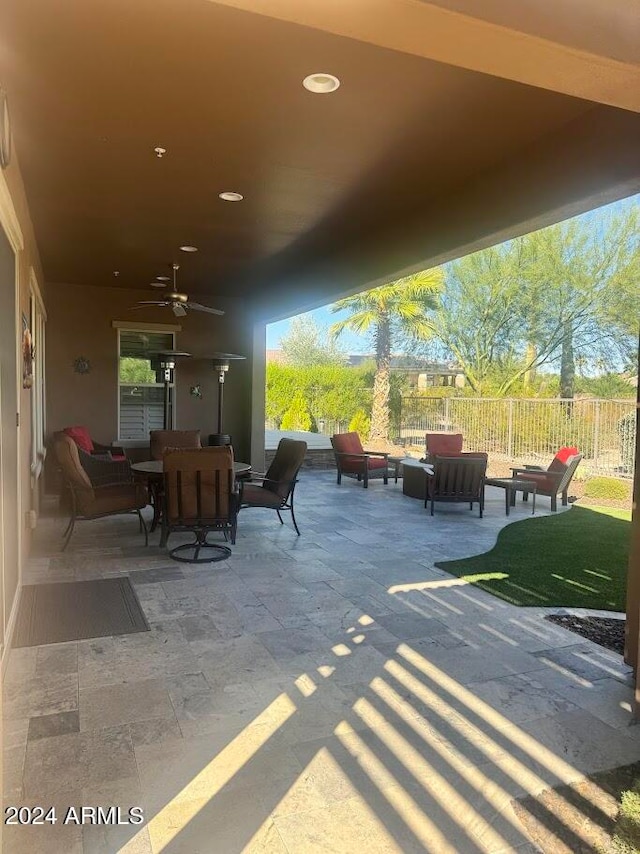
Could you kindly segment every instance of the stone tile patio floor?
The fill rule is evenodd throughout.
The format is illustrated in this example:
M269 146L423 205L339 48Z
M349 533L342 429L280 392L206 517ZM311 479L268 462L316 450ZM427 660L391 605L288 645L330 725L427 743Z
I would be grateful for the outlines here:
M178 565L159 550L157 532L145 550L133 516L80 524L67 553L58 551L63 519L43 519L25 583L130 575L151 627L151 632L12 650L5 680L4 766L6 803L57 806L56 826L5 828L5 852L101 852L215 854L238 852L465 852L535 852L510 808L511 797L595 771L640 759L640 728L630 726L630 673L619 657L543 620L542 609L513 607L433 567L434 561L487 551L506 522L503 491L489 489L485 519L463 505L439 505L433 518L397 485L374 481L366 491L350 479L337 488L332 472L304 472L296 495L301 538L268 511L243 510L232 558L213 566ZM144 807L144 825L101 826L61 824L68 805ZM524 519L529 513L520 503L508 521ZM540 499L537 516L548 511L548 500ZM575 831L579 837L580 811L574 807Z

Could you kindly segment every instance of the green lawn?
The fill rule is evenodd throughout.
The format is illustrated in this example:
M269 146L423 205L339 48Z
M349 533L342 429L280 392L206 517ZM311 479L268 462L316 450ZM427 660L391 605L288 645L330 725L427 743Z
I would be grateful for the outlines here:
M533 518L508 525L500 533L496 544L491 551L471 558L437 563L438 567L516 605L567 606L623 611L625 607L626 578L630 538L630 512L608 508L574 506L570 511L547 517Z

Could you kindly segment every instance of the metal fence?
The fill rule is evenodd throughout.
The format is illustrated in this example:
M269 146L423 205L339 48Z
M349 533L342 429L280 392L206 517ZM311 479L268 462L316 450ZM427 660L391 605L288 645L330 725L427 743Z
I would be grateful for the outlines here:
M392 437L399 445L424 447L425 432L461 432L464 436L465 449L500 454L510 459L531 460L548 459L563 445L576 445L584 457L585 463L592 472L627 477L633 476L636 421L635 400L605 400L447 398L407 397L402 399L401 414Z
M518 462L547 462L561 446L571 445L577 446L585 459L581 470L621 477L632 477L635 451L636 413L635 400L586 399L582 400L550 399L426 397L403 397L399 414L392 415L390 437L393 442L407 448L424 449L426 432L459 432L463 434L465 450L486 452ZM340 420L323 418L320 411L313 411L315 426L320 434L329 435L348 431L350 419ZM279 429L279 423L267 419L266 429Z

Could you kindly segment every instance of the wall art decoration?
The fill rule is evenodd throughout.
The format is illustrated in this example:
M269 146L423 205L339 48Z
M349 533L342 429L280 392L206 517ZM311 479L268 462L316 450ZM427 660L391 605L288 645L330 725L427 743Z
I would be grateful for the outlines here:
M22 382L23 388L31 388L33 385L33 364L35 355L29 323L27 316L23 312L22 317Z
M90 360L83 356L79 356L74 360L72 364L75 372L81 374L88 374L91 369Z

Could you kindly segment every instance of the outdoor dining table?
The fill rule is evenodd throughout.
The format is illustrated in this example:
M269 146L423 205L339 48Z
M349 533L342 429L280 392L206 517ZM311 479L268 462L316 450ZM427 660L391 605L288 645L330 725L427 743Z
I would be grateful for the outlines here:
M153 503L153 518L150 530L154 531L159 523L161 516L161 498L164 472L162 460L149 460L131 464L131 469L135 475L147 480ZM245 462L233 461L234 476L241 479L243 475L247 475L251 470L251 465Z

